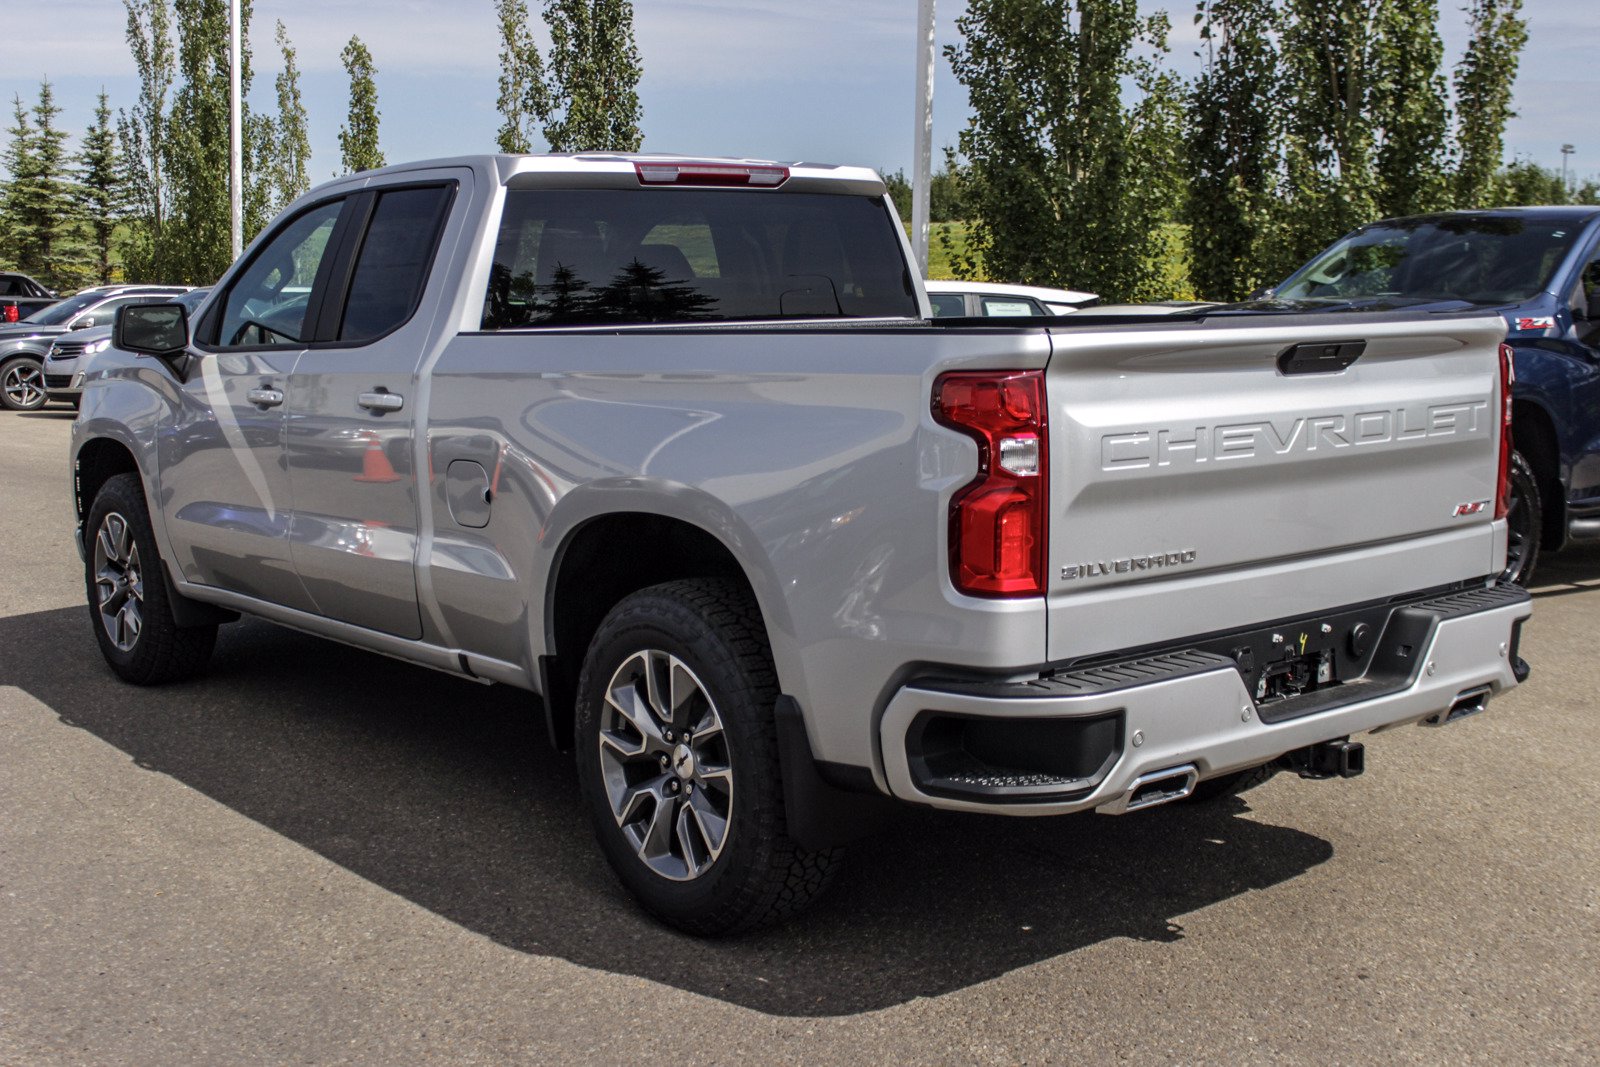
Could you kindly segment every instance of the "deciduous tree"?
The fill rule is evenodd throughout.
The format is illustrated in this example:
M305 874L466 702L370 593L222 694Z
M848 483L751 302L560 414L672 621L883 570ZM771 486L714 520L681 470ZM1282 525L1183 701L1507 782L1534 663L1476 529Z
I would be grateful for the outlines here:
M1160 227L1171 219L1178 190L1178 88L1161 64L1169 26L1164 15L1141 17L1133 0L971 0L958 22L964 39L945 52L967 92L972 114L958 144L965 160L972 252L956 269L971 276L980 257L986 274L995 279L1094 290L1112 301L1163 298L1157 263L1163 252ZM1124 102L1124 83L1132 88L1132 104Z
M1512 112L1512 91L1523 48L1527 40L1527 23L1521 18L1522 0L1472 0L1467 8L1471 36L1464 56L1455 69L1454 80L1457 98L1456 142L1459 162L1455 175L1454 201L1457 207L1480 207L1494 196L1495 176L1502 167L1504 130Z
M532 150L534 135L550 113L549 91L545 83L544 63L528 25L529 15L526 0L495 0L501 40L498 108L504 120L496 138L500 152L525 153Z
M384 167L386 160L379 147L379 110L377 106L376 70L369 48L356 36L352 36L341 53L341 58L350 81L347 121L338 134L343 168L350 173Z
M1196 14L1205 66L1188 93L1185 150L1188 186L1183 218L1188 224L1192 277L1199 294L1211 299L1236 300L1272 279L1264 273L1263 247L1280 193L1285 112L1277 35L1281 28L1278 9L1272 0L1200 0Z
M630 0L545 0L543 14L552 42L547 62L543 133L551 151L637 151L642 144L641 109L637 88L641 75L641 61L633 36L633 10Z

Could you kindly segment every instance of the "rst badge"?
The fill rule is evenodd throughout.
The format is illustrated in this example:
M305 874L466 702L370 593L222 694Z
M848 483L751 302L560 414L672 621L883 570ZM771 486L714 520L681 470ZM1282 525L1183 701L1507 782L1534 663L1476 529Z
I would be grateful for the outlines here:
M1454 506L1453 517L1462 517L1480 514L1486 510L1490 503L1489 499L1463 503Z

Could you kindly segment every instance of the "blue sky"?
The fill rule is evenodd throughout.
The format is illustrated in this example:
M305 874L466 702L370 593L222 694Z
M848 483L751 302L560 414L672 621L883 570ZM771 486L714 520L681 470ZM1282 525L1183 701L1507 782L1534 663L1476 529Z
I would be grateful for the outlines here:
M635 0L636 35L646 69L641 87L647 150L854 163L883 168L909 167L913 127L916 0ZM382 146L391 161L491 150L499 119L495 109L498 45L491 0L254 0L255 100L266 106L279 59L271 38L275 20L283 20L298 51L311 126L314 181L331 177L338 167L337 132L344 115L347 85L337 54L352 33L370 46L377 64ZM1531 35L1515 93L1518 112L1507 130L1507 151L1559 168L1561 143L1576 145L1571 168L1580 176L1600 175L1600 8L1598 0L1525 0ZM76 134L91 122L94 96L103 84L116 107L130 104L138 89L124 39L125 16L120 0L0 0L0 26L5 27L0 93L33 101L41 76L54 82L66 127ZM965 117L965 96L941 60L935 100L935 144L953 143ZM1166 8L1175 18L1172 65L1185 74L1195 69L1191 2L1141 3L1148 10ZM1442 29L1451 63L1466 39L1460 0L1443 0ZM964 0L938 0L940 45L952 42Z

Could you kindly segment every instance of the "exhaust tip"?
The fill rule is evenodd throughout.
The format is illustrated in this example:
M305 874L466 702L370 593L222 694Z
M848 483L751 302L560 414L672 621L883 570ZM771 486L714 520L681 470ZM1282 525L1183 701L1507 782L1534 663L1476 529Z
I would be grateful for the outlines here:
M1485 711L1492 691L1490 685L1482 685L1458 692L1448 709L1420 720L1421 725L1435 727L1442 726L1458 720Z
M1144 774L1135 779L1124 793L1096 809L1100 814L1122 814L1145 809L1185 798L1192 794L1198 781L1198 770L1193 764Z

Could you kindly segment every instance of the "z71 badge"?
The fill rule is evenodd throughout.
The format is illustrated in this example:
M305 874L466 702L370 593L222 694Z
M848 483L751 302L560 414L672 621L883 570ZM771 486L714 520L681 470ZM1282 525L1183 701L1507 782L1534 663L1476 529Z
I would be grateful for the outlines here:
M1520 317L1515 320L1514 328L1518 331L1536 331L1554 329L1555 321L1553 317L1541 316L1539 317Z

